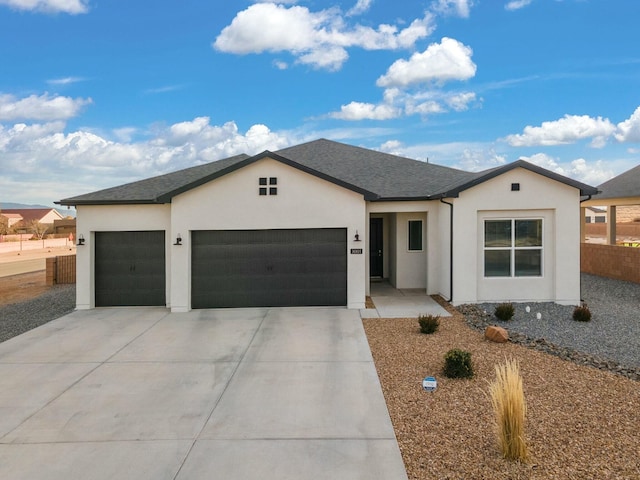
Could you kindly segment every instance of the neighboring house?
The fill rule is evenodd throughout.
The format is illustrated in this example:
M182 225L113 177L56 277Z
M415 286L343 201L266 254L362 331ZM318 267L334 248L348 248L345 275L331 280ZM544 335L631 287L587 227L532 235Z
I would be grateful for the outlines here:
M606 223L607 210L603 208L593 207L585 207L585 223Z
M594 206L606 207L608 215L607 222L607 244L616 245L616 224L618 223L617 214L618 207L623 206L627 207L640 205L640 165L639 165L605 182L597 187L600 193L585 201L581 205L586 208Z
M580 303L580 198L597 193L596 189L521 160L483 172L472 173L321 139L275 152L266 151L255 156L241 155L156 177L63 200L57 203L77 207L77 267L77 308L119 305L165 305L178 313L195 308L273 306L337 305L363 309L372 279L386 278L395 288L424 290L429 294L441 294L455 304L492 301L552 301L564 304Z
M30 233L30 225L33 221L37 221L44 225L49 225L53 227L54 221L62 219L63 217L55 208L35 208L33 209L2 209L1 214L9 219L9 227L21 233Z
M6 213L6 211L2 211L1 213L0 211L0 216L4 217L7 221L7 226L10 230L11 229L18 223L23 220L23 219L22 215L15 213Z

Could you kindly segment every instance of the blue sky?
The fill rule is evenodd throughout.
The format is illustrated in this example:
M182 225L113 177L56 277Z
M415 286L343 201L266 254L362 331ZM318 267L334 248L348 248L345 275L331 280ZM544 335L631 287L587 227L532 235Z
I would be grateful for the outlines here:
M234 155L274 150L322 137L467 170L483 170L521 158L595 186L640 163L640 51L637 32L640 4L637 0L436 0L394 2L385 0L289 0L280 2L177 0L0 0L0 201L49 204L60 199Z

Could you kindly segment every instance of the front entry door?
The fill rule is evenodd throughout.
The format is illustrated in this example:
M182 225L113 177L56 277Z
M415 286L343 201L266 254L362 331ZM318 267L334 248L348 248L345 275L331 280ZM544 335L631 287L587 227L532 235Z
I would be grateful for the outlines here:
M370 218L370 243L369 247L370 255L370 277L383 277L383 218Z

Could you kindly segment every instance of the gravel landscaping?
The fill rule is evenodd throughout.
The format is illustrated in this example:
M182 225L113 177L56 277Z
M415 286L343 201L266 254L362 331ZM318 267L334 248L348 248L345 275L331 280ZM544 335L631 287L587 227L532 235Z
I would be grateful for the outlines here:
M75 283L66 285L56 285L48 289L43 293L32 299L6 305L0 307L0 342L2 342L71 312L75 309Z
M582 295L585 303L591 311L593 319L589 322L575 322L572 317L574 307L557 305L553 303L514 303L515 314L512 320L505 322L499 320L493 314L496 304L460 305L457 309L464 314L470 326L482 331L489 325L498 325L508 330L512 342L523 344L582 364L610 370L640 381L640 284L618 281L592 275L582 274ZM530 307L530 312L526 312L526 307Z

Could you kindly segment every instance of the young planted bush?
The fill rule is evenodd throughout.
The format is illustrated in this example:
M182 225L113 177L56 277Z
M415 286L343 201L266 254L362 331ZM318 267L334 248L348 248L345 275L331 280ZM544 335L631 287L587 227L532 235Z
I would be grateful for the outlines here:
M527 457L527 448L524 436L524 427L526 411L526 405L518 363L513 360L506 360L505 364L495 365L496 377L494 382L490 384L489 390L497 426L497 437L499 446L505 459L525 461Z
M449 378L472 378L474 375L473 365L471 359L471 354L470 352L458 349L452 349L447 352L444 357L445 361L443 372L444 375Z
M585 322L589 322L591 319L591 313L589 309L586 305L581 305L583 306L576 306L573 313L573 319L576 321Z
M499 319L503 321L509 321L514 315L515 311L514 307L512 303L502 303L497 305L495 309L494 315Z
M440 315L434 315L428 314L426 315L420 315L418 319L419 324L421 332L425 334L431 334L436 332L439 326Z

